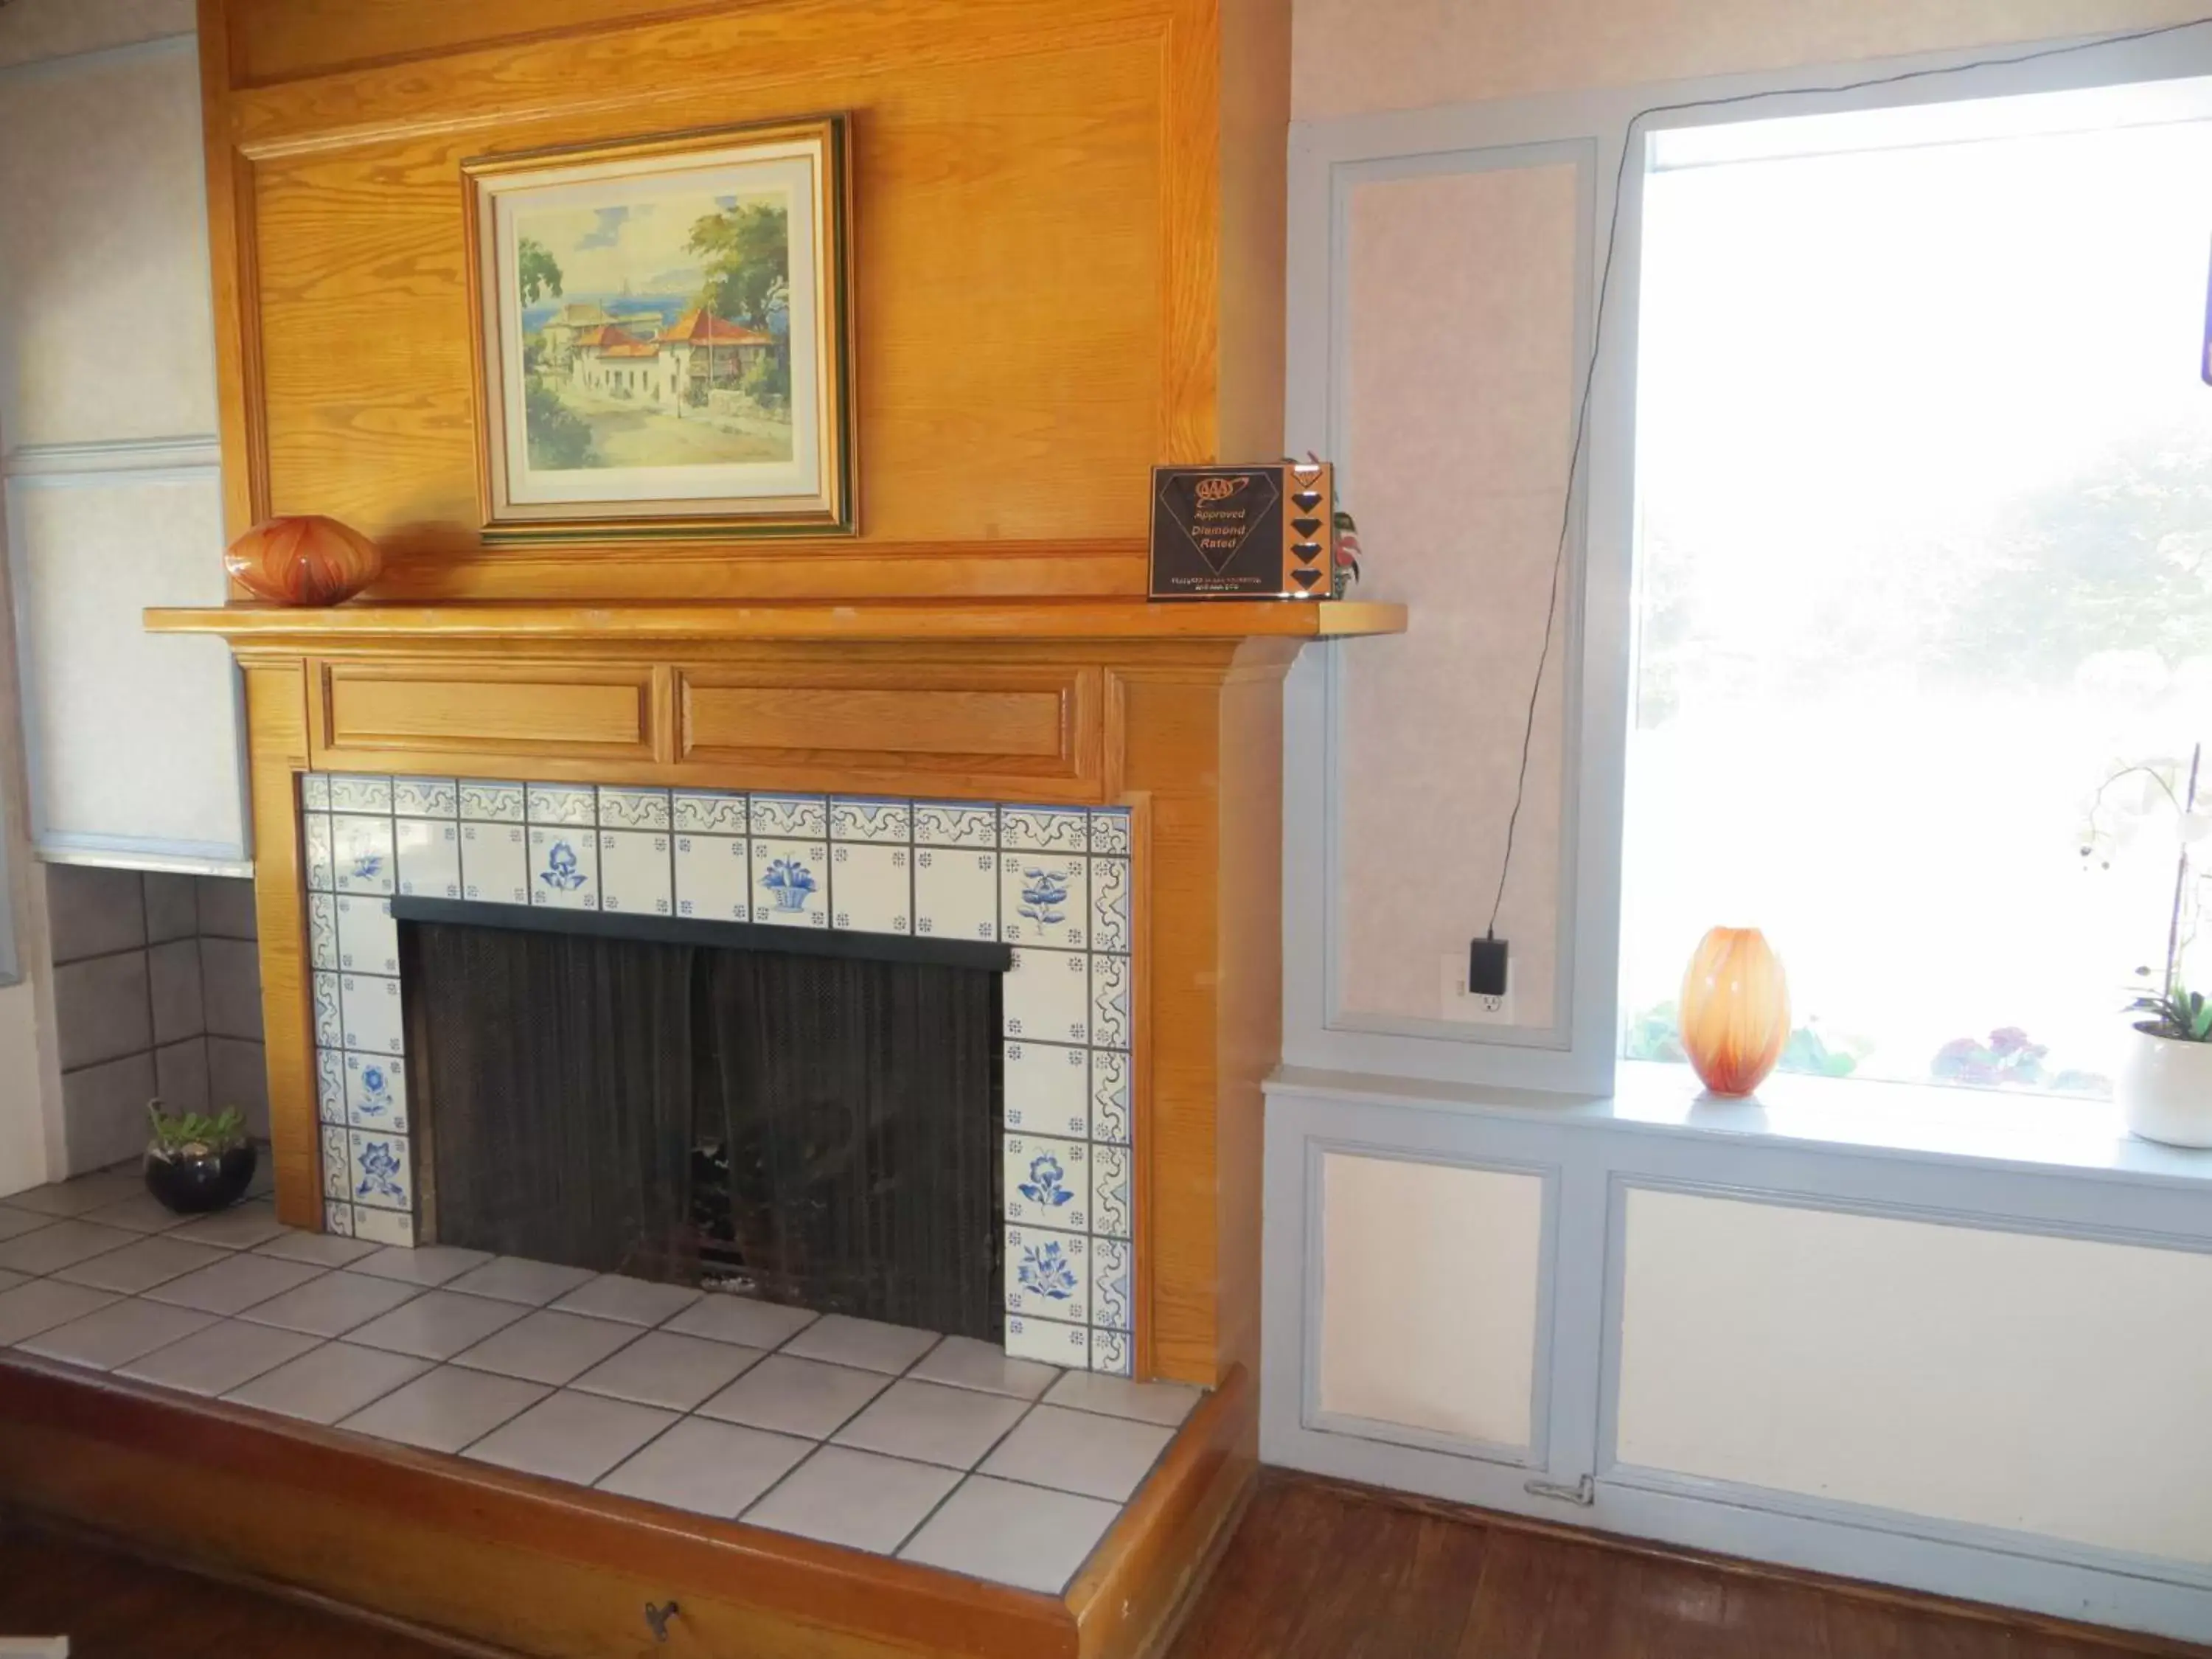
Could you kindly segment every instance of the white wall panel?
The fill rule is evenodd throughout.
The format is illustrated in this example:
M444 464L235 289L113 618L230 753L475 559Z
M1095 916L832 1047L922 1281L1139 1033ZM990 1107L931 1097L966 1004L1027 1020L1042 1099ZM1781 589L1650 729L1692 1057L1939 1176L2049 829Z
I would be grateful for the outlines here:
M216 424L213 344L196 55L184 46L132 49L9 75L0 94L0 360L9 369L0 429L9 451L212 434Z
M2032 1533L2148 1556L2212 1564L2212 1255L1632 1188L1626 1196L1616 1453L1619 1463Z
M210 468L191 473L10 481L8 499L15 600L23 670L34 842L47 851L135 853L204 860L242 856L241 755L235 675L222 641L147 635L139 614L144 605L206 605L223 603L219 474Z
M1502 1448L1530 1445L1543 1250L1543 1181L1536 1176L1334 1152L1322 1158L1322 1257L1316 1403L1321 1411Z

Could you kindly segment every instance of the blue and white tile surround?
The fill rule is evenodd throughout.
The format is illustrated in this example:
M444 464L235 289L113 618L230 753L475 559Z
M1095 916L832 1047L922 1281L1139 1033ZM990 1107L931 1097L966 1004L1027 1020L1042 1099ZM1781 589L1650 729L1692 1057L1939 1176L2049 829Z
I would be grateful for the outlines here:
M1008 943L1015 948L1004 987L1006 1349L1017 1357L1128 1375L1133 1351L1131 827L1126 811L307 773L301 787L326 1230L387 1244L415 1243L415 1196L393 895Z

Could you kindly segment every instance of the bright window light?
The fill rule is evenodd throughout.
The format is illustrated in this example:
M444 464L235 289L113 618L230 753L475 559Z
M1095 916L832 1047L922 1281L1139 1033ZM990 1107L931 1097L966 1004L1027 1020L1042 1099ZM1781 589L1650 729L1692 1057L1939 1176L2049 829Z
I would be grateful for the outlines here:
M2162 965L2175 874L2176 819L2139 775L2107 793L2102 823L2119 838L2083 858L2086 811L2106 779L2132 762L2173 763L2212 733L2212 389L2203 380L2212 216L2212 84L2191 82L1738 125L1668 136L1645 183L1638 335L1638 652L1629 751L1623 954L1624 1053L1678 1060L1672 1008L1692 947L1711 924L1761 927L1788 966L1796 1028L1784 1066L1838 1076L2107 1094L2139 968ZM2212 942L2194 964L2212 991Z

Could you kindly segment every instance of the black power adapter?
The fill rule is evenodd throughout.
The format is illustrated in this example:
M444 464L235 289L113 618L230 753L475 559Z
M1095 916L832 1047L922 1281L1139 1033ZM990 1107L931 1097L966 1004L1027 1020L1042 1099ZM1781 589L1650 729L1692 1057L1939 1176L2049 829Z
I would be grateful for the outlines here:
M1486 936L1471 942L1467 987L1468 995L1501 998L1506 994L1508 969L1508 942Z

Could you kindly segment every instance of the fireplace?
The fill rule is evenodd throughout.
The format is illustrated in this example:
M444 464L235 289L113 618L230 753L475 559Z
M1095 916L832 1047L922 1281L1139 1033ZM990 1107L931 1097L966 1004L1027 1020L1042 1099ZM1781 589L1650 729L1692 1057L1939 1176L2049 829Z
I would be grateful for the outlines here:
M391 901L399 929L421 1233L441 1243L623 1275L732 1291L814 1310L995 1341L1002 1336L1000 979L1011 954L1002 944L915 941L845 930L800 936L817 952L777 948L788 931L401 896Z
M1131 818L1121 810L309 773L300 789L326 1230L388 1243L467 1243L653 1275L724 1273L758 1294L854 1304L836 1310L922 1323L921 1308L959 1304L936 1328L994 1331L1015 1356L1128 1374L1133 1321ZM935 1173L913 1165L848 1172L911 1185L916 1206L840 1189L826 1173L804 1200L768 1195L753 1113L799 1113L784 1128L833 1163L901 1141L853 1127L894 1095L880 1073L904 1063L892 1052L853 1053L894 995L927 998L939 1036L973 1028L980 1052L940 1060L981 1146ZM557 1150L530 1140L531 1091L544 1091L547 1054L567 1054L623 1097L623 1113L669 1115L627 1202L550 1251L549 1223L515 1216L520 1195L562 1161ZM661 1022L652 1061L466 1031L465 1018L587 1018L611 1031ZM859 1236L896 1211L907 1247L930 1258L901 1264L878 1242L826 1262L821 1219L812 1239L776 1206L829 1203ZM713 1224L716 1147L731 1162L726 1256L683 1265L670 1221L699 1196ZM768 1008L838 999L812 1016L815 1036L849 1050L809 1070L760 1035ZM890 990L899 968L958 975L964 965L983 988ZM515 1006L516 985L560 983L615 975L536 1011ZM826 1089L840 1091L842 1129L824 1134L821 1111ZM552 1103L579 1121L592 1118L589 1090ZM447 1155L465 1145L478 1155L464 1180ZM966 1225L967 1245L953 1253L940 1231ZM653 1088L618 1079L671 1067Z

